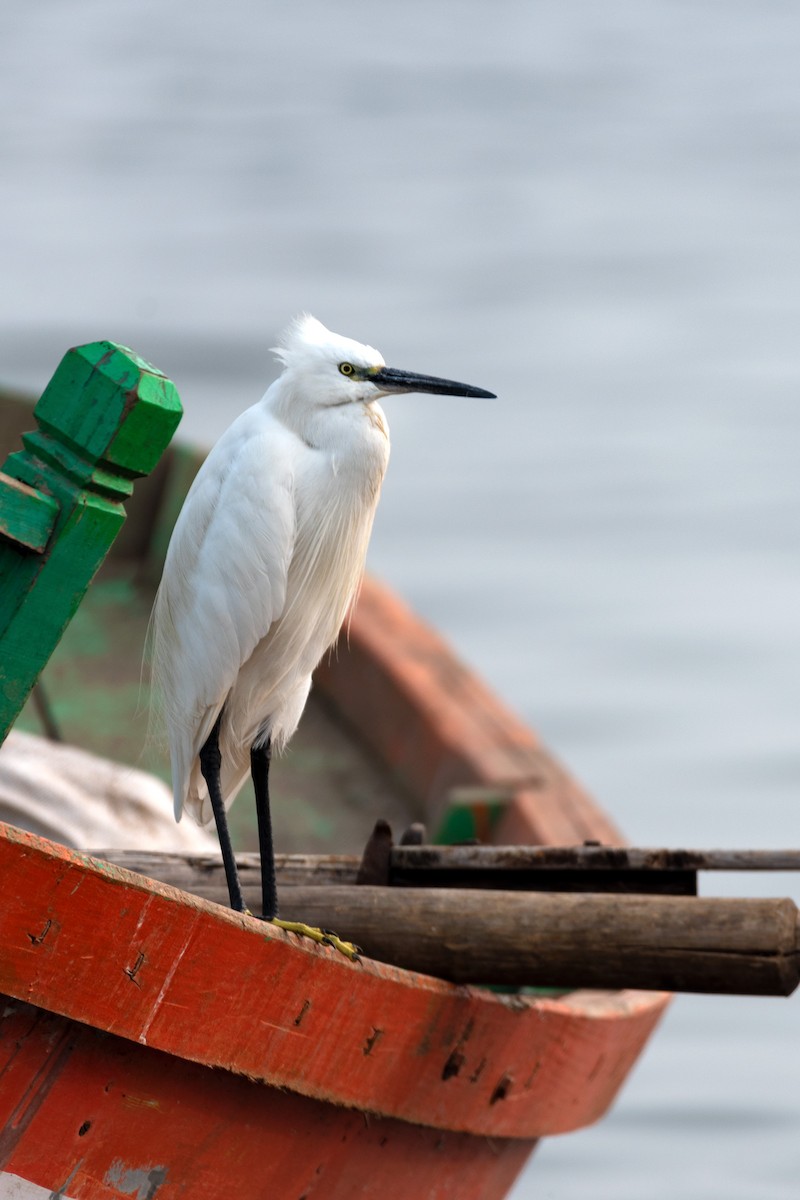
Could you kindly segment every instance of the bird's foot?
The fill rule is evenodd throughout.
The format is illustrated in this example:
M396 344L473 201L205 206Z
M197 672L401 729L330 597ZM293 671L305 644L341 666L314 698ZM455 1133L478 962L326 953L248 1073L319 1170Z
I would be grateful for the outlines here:
M351 961L358 962L360 951L358 947L352 943L343 940L331 931L313 927L301 922L289 921L275 917L267 920L272 924L282 929L311 939L319 944L333 947Z

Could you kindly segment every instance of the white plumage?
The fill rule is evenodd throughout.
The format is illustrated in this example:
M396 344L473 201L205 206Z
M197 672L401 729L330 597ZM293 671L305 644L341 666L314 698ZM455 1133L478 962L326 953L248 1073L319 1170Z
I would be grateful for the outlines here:
M173 532L153 613L152 650L154 681L169 739L176 818L187 807L203 820L216 817L233 906L243 908L224 814L247 776L260 755L262 782L256 785L267 917L274 916L274 874L266 771L272 748L281 749L297 727L310 687L312 671L338 634L361 579L375 511L389 456L389 432L378 398L390 392L423 391L457 395L491 396L479 388L386 367L377 350L331 332L308 314L292 323L276 350L284 370L260 402L239 417L216 444L195 479Z
M308 315L291 325L277 351L286 369L260 402L241 415L214 446L191 488L173 533L154 611L153 660L169 736L176 818L187 805L203 820L212 818L197 756L224 704L226 708L220 731L223 797L229 807L249 772L251 745L269 738L279 751L295 731L306 701L314 668L337 636L361 578L375 510L389 456L388 428L372 383L355 384L337 370L340 361L368 369L385 365L376 350L330 333Z

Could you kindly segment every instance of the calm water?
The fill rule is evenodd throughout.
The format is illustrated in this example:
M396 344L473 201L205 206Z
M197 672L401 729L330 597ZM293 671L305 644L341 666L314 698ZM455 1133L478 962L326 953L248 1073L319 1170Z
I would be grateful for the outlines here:
M800 14L794 4L580 2L360 5L348 0L277 6L246 0L215 4L5 2L0 13L0 376L40 388L67 345L106 336L131 344L176 379L187 409L185 434L208 441L274 377L269 347L287 318L305 307L338 330L380 346L391 364L468 379L500 393L495 403L411 397L387 401L394 453L373 543L371 568L397 586L543 735L640 844L800 845L798 718L800 714L800 474L796 468L800 427ZM609 1119L579 1136L547 1143L514 1192L515 1199L780 1200L800 1195L800 1000L679 999ZM800 886L783 877L760 890L798 895Z

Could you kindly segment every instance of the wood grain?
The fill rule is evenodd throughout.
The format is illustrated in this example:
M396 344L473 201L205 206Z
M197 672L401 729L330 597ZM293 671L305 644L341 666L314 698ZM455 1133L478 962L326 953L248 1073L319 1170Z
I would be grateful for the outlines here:
M356 942L370 957L458 983L551 987L640 988L675 991L775 995L790 995L800 980L800 958L797 945L797 908L791 900L527 893L449 889L405 889L343 886L284 888L281 894L281 913L285 917L335 929L339 935Z

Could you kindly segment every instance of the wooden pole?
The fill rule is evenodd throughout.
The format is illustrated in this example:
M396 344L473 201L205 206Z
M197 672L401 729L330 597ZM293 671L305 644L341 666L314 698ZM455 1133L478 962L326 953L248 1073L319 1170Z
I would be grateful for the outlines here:
M459 983L554 987L635 988L675 991L773 995L790 995L800 980L796 907L790 899L747 899L498 892L455 889L399 889L358 886L301 887L283 889L280 915L330 929L359 945L369 957Z

